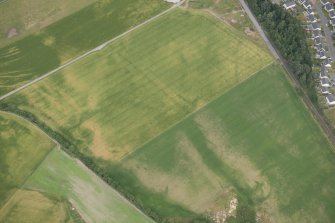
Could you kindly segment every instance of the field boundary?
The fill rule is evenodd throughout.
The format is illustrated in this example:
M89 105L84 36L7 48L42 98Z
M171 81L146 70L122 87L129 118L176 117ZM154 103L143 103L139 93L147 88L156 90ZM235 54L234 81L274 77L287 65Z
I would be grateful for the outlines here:
M99 175L89 168L79 159L68 154L65 150L61 149L61 146L59 142L54 139L42 129L34 123L27 119L21 116L14 113L9 112L0 110L0 113L7 114L25 121L26 122L36 128L45 135L53 142L56 144L53 148L51 148L45 156L37 166L33 169L32 173L28 175L19 188L15 190L15 192L7 199L2 207L0 207L0 211L5 206L10 199L14 196L18 189L28 189L35 190L34 188L30 188L25 186L25 185L27 181L41 165L46 159L54 150L58 150L70 159L74 161L79 165L86 171L88 175L92 175L95 177L99 178L102 182L104 184L110 188L118 197L144 216L150 221L153 223L157 222L149 216L144 212L136 206L129 200L120 193L120 192L110 185ZM39 192L43 192L45 191L41 191Z
M256 74L265 69L271 65L275 63L275 61L271 61L271 62L265 65L255 72L251 74L250 75L250 76L236 84L229 88L225 90L220 94L209 101L199 108L195 110L188 114L180 120L174 123L162 131L158 134L154 136L140 145L134 148L135 149L128 153L127 153L119 160L116 162L121 162L141 148L152 141L160 136L180 123L189 117L205 108L210 104L225 94L239 85L245 82L255 76Z
M285 75L288 80L293 87L301 91L302 93L299 97L303 103L307 108L311 116L315 121L326 137L331 145L331 149L335 154L335 135L332 129L332 125L328 122L324 115L320 113L309 97L305 90L298 79L294 75L286 61L282 56L280 52L276 48L268 38L266 34L261 26L244 0L239 0L242 6L247 13L247 14L252 21L259 32L264 40L268 46L271 52L281 66L284 71L285 71L286 75Z
M0 97L0 101L1 101L10 96L34 84L61 70L74 63L90 55L103 49L107 46L111 44L113 42L119 39L149 23L167 14L184 3L185 0L182 1L173 5L173 6L166 10L152 17L138 25L119 35L105 42L81 55L66 62L62 65L54 69L35 79L5 94Z
M28 120L23 117L16 114L0 110L0 115L3 114L10 116L12 116L21 120L22 120L28 124L33 126L33 128L38 129L36 130L40 132L44 135L49 139L55 144L46 154L43 158L32 171L23 181L19 188L16 189L14 193L10 196L9 196L2 207L0 207L0 210L3 210L2 209L10 199L14 196L18 189L22 189L25 184L27 181L36 170L41 165L51 152L55 149L60 149L60 146L58 142L51 137L38 126Z

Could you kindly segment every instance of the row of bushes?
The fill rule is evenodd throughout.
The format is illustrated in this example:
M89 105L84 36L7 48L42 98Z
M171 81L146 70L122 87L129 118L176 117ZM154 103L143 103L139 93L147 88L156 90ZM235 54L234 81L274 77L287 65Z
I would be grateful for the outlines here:
M36 125L52 138L57 141L65 152L72 156L77 158L83 162L86 166L98 175L102 179L108 184L114 188L128 200L148 216L157 222L167 223L169 220L161 216L156 212L147 206L133 194L117 181L116 177L112 177L112 173L108 171L108 168L101 168L97 163L95 159L81 152L77 146L68 139L61 134L51 128L41 121L33 114L29 112L22 110L16 106L12 104L8 104L4 102L0 102L0 110L12 113L20 116L28 120ZM206 217L201 215L187 220L191 223L195 222L212 223L212 221ZM116 165L113 169L117 168Z

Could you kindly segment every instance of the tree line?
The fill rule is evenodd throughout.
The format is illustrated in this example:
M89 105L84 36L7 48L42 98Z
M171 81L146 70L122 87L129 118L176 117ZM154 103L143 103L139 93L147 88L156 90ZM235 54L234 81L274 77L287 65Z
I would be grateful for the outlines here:
M286 10L277 4L273 4L270 0L246 0L246 1L268 36L275 46L280 52L282 56L290 67L293 73L299 80L304 87L309 87L313 85L312 76L312 62L311 55L307 41L306 34L301 22L294 16Z
M122 179L123 178L127 177L121 173L123 170L119 169L119 167L115 165L110 165L103 168L97 163L101 164L101 160L98 160L81 152L81 150L69 139L67 137L51 128L33 114L27 111L23 110L19 108L13 104L9 104L5 102L0 102L0 111L4 111L12 113L22 117L39 127L42 130L48 135L59 143L63 150L72 156L78 159L83 163L103 180L108 184L118 191L123 196L145 214L157 222L162 223L167 223L171 222L169 219L161 215L151 208L146 206L142 200L132 193L128 186L123 182L119 179L118 174L122 175ZM213 223L213 221L209 218L207 216L194 214L193 217L179 221L172 220L174 222L207 223ZM111 168L114 171L110 171Z

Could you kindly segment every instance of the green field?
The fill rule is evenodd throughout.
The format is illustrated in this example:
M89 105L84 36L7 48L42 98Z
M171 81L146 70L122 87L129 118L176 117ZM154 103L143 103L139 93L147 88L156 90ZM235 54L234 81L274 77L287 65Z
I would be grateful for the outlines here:
M277 65L271 65L250 79L231 90L199 111L151 141L123 160L121 166L129 171L127 175L114 175L128 187L131 187L125 179L132 179L134 173L143 186L153 191L162 193L170 199L190 208L194 211L208 211L214 214L221 210L227 211L230 199L235 196L238 202L236 222L256 222L252 219L257 215L262 222L335 222L335 180L333 176L335 169L335 158L330 145L286 78L282 70ZM128 189L144 198L139 186Z
M170 5L161 0L100 0L93 4L44 28L37 33L28 36L23 39L0 49L0 96L47 72L54 69L68 60L96 47L106 41L124 32L170 7ZM9 4L17 5L16 0L10 0L0 6L0 8ZM78 1L73 1L72 5L79 5ZM43 7L38 3L38 8ZM50 1L44 1L43 5ZM35 7L34 3L31 7Z
M191 10L178 9L118 40L102 50L23 90L2 102L1 107L21 114L36 121L49 131L72 144L68 151L78 150L100 167L99 173L144 210L148 214L156 219L177 223L191 222L202 213L227 222L270 222L335 222L335 177L335 157L331 146L286 78L284 72L267 53L250 41L240 32L203 12ZM73 221L72 217L67 217L72 206L87 222L103 222L112 219L118 222L145 222L150 220L131 206L113 190L79 163L58 150L53 150L23 186L25 190L39 190L36 196L65 218ZM16 202L25 191L18 191L0 213L0 218L16 211ZM87 44L79 41L76 47L64 53L64 58ZM94 34L86 39L97 41ZM48 49L52 49L53 41L51 37L51 43ZM47 212L41 208L42 217ZM103 4L100 9L109 8ZM62 58L56 51L57 59Z
M209 101L216 97L224 91L244 80L272 61L271 57L230 27L223 24L209 16L189 11L177 10L130 34L98 53L90 56L9 98L6 103L18 105L19 109L25 110L35 115L53 129L58 131L70 141L74 142L84 153L108 160L118 160L190 113L202 107Z
M0 209L4 204L26 180L33 172L35 169L42 161L49 152L55 145L45 134L35 127L30 125L27 121L10 114L0 112L0 171L1 169L0 178Z
M7 1L1 1L0 6L0 13L1 17L0 24L0 47L7 45L31 33L35 32L44 27L56 21L73 13L90 4L95 2L96 0L65 1L65 0L11 0ZM8 39L9 30L14 28L16 29L17 35Z
M77 211L73 210L70 203L65 201L60 201L53 198L48 197L39 192L35 191L23 190L18 190L11 198L4 207L0 209L0 223L44 223L44 222L51 223L84 223L76 212Z
M132 222L141 223L149 223L153 221L133 207L133 206L93 173L75 159L71 158L63 152L59 150L53 150L39 167L28 180L25 184L24 188L41 191L60 200L69 200L70 202L84 220L84 222L115 223L128 223Z

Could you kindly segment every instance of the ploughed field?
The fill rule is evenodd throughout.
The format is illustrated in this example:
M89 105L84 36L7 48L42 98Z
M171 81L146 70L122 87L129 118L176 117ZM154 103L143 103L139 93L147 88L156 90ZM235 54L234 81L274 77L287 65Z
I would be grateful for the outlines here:
M269 55L250 41L240 32L203 12L177 9L172 12L114 42L109 46L2 101L1 107L36 120L61 135L64 140L72 143L71 149L91 158L96 166L103 170L104 177L111 180L122 193L136 201L150 216L160 221L187 222L202 214L230 222L267 222L334 222L335 180L332 176L335 170L333 149L286 78L284 72ZM84 168L60 151L54 149L26 182L23 188L38 190L57 200L68 201L57 206L61 210L62 205L73 205L79 216L89 222L99 220L103 216L117 216L118 222L125 218L104 211L122 209L118 213L134 219L139 218L133 209L123 210L119 204L121 198L110 192L117 199L110 203L100 193L109 188L93 176L84 176ZM95 208L104 212L96 215ZM143 217L143 222L149 220Z
M22 39L0 48L0 95L7 93L40 76L58 67L71 59L80 55L119 35L133 27L143 22L168 8L168 4L161 0L101 0L89 5L78 11ZM52 7L56 5L63 8L63 3L58 0L48 4L50 0L44 1L37 0L17 3L21 0L10 0L0 5L0 12L7 19L9 13L24 10L28 11L26 16L33 19L45 14L32 8ZM66 3L66 9L70 11L70 5L78 7L89 0L82 0L75 3ZM6 21L1 19L0 24L0 28L14 20ZM18 5L26 5L23 10ZM15 9L7 11L7 7ZM53 18L49 14L48 19ZM19 15L25 16L24 12ZM1 12L4 8L4 13Z

